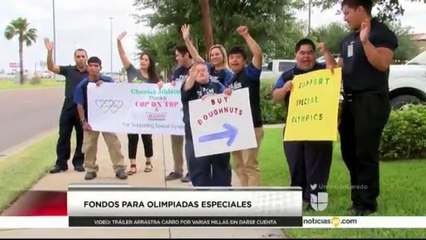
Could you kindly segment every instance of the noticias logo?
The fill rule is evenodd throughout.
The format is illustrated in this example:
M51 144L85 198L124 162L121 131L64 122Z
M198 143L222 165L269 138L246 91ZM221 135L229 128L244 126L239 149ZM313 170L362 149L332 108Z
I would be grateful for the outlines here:
M327 218L314 218L314 217L307 219L303 219L303 224L306 225L332 225L337 228L338 227L342 224L357 224L357 220L355 219L341 219L340 217L334 216L335 217Z

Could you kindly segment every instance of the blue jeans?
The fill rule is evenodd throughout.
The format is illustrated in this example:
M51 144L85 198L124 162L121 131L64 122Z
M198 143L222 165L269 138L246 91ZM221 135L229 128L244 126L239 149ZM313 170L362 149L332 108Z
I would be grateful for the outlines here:
M230 163L230 153L225 153L208 156L200 157L195 157L194 148L192 139L186 138L185 143L185 150L190 179L193 186L231 186L232 174Z

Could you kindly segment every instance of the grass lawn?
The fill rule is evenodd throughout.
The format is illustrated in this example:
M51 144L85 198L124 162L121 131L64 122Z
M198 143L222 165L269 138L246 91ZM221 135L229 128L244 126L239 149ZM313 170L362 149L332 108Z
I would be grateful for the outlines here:
M8 157L0 161L0 188L2 191L0 195L0 213L8 207L20 194L28 189L42 177L46 174L49 168L51 167L56 156L56 152L54 148L57 140L57 134L53 134L53 135L34 143L19 153Z
M65 81L58 81L51 79L42 79L40 84L32 84L28 81L22 85L21 85L14 80L1 80L0 78L0 91L3 90L9 90L28 89L41 88L60 87L64 87L65 85Z
M412 160L408 161L381 162L380 167L381 192L379 199L379 211L374 215L379 216L423 216L426 212L426 204L424 204L424 196L426 196L426 182L424 176L426 172L426 160ZM263 184L267 186L288 186L290 182L288 167L282 148L282 129L276 128L274 129L265 129L265 136L261 145L260 156L260 161ZM350 213L346 210L350 205L349 176L348 172L341 158L339 145L335 144L334 148L333 159L328 186L329 199L328 208L322 212L311 212L304 214L310 216L349 216ZM426 236L425 231L418 229L414 230L408 229L336 229L332 230L328 229L285 229L285 234L291 238L298 238L302 237L311 238L362 238L368 237L375 238L401 238Z

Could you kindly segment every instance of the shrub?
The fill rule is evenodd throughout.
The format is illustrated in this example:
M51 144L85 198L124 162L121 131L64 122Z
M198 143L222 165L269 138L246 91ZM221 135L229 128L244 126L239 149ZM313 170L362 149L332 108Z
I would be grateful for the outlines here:
M270 124L283 123L284 121L284 114L286 110L284 106L284 104L277 104L272 101L272 89L273 85L270 83L262 83L260 89L260 104L262 113L262 117L264 124Z
M33 76L30 83L34 85L42 84L41 83L41 77L39 75L35 75L34 78Z
M410 159L421 158L426 158L426 105L411 105L411 106L403 110L392 111L389 118L387 125L385 126L381 140L380 149L380 159L385 160Z

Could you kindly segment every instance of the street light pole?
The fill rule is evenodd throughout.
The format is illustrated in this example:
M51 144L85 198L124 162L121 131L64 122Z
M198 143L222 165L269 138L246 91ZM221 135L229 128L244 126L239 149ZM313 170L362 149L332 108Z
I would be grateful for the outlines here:
M55 50L53 52L53 60L56 64L56 51L57 47L56 36L56 30L55 13L55 0L52 0L53 17L53 42L55 45ZM56 75L54 72L53 77L53 79L56 79Z
M110 60L111 74L111 78L113 74L113 52L112 54L113 50L113 19L114 19L113 17L109 17L110 21L110 38L111 42L110 47Z
M311 34L311 0L308 0L308 36L312 35Z

